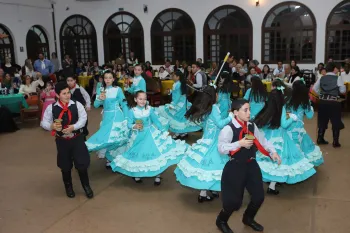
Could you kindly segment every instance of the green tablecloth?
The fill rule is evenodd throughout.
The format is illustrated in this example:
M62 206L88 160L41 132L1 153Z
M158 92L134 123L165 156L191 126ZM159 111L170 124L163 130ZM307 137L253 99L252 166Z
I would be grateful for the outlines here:
M23 107L28 108L28 105L23 95L21 94L13 94L9 95L0 95L0 106L4 106L8 108L12 113L20 113L20 103L21 103Z

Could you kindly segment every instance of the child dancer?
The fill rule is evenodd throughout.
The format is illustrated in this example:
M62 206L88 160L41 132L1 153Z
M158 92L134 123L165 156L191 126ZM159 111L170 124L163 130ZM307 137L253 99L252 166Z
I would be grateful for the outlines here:
M173 140L179 138L184 139L187 135L188 132L193 132L201 130L201 126L197 124L192 122L185 118L186 111L191 107L191 103L187 101L187 96L186 98L187 90L186 79L181 71L177 71L172 77L174 81L173 87L169 94L172 94L172 102L163 106L158 107L160 108L155 108L155 111L161 116L169 120L169 131L175 133L173 136Z
M233 80L231 76L228 71L223 71L219 78L218 85L218 102L217 104L220 110L221 114L221 118L224 119L228 117L231 106L231 101L230 96L234 89L234 85Z
M284 104L284 97L280 86L276 89L272 90L267 103L263 109L256 117L254 121L257 126L261 128L269 142L273 144L282 159L282 164L279 166L264 156L262 156L259 152L256 159L262 171L263 180L266 182L271 182L269 187L266 193L278 195L279 191L275 189L276 182L292 184L303 181L307 179L316 173L314 167L303 155L300 149L298 148L285 129L292 123L298 119L294 114L290 114L288 119L285 108L283 108Z
M110 71L106 71L103 75L104 80L102 86L102 90L98 89L97 92L96 99L94 103L94 107L97 108L103 105L103 115L99 130L87 140L86 144L90 152L91 151L99 151L98 155L100 159L101 158L108 157L106 167L109 168L109 163L112 159L107 153L106 155L106 150L113 150L118 148L126 144L129 134L128 136L129 131L127 127L127 122L126 118L128 110L124 95L122 90L116 85L115 80L115 74Z
M111 166L114 172L118 172L134 178L135 182L140 183L142 182L141 177L155 177L154 185L161 185L160 174L163 172L170 166L178 163L184 154L187 148L187 144L183 141L178 140L174 141L168 134L168 132L163 130L163 127L154 112L153 108L147 105L147 97L146 93L142 91L137 91L134 98L135 104L129 111L128 124L129 129L132 130L132 134L129 140L127 152L120 154L115 154L115 159L111 162Z
M66 195L70 198L75 197L75 194L72 183L71 170L73 166L73 161L75 167L78 171L83 188L88 198L93 198L93 192L90 187L88 174L87 170L90 164L90 157L86 146L84 142L84 138L82 131L87 119L87 115L83 105L70 99L71 95L68 86L66 82L60 82L55 86L55 90L58 100L58 101L48 106L45 111L41 125L45 130L52 130L52 134L56 136L57 155L57 165L61 170L62 176L66 191Z
M143 70L142 72L142 67L140 64L136 64L134 68L134 78L133 78L131 87L126 87L123 89L131 94L135 94L136 92L141 91L146 92L146 84L145 80L142 76Z
M299 118L295 121L286 129L296 144L301 150L309 161L311 163L316 166L320 165L324 162L322 154L319 147L315 144L305 130L303 120L305 114L308 119L313 118L314 112L309 99L309 91L305 84L303 79L293 83L292 95L290 101L286 105L286 111L297 116Z
M44 102L42 111L42 115L41 120L43 119L43 116L46 109L51 104L56 102L55 97L56 99L56 94L53 88L53 83L51 81L46 83L46 87L43 92L42 90L40 97Z
M85 108L88 112L91 108L91 100L89 95L84 88L78 85L76 81L76 76L72 77L67 77L66 81L70 89L71 95L72 100L80 102ZM83 129L83 133L85 136L85 140L86 142L86 138L89 134L89 132L87 128L88 123L88 119L86 122L86 124Z
M250 104L250 119L253 120L256 116L263 108L265 106L265 102L267 101L268 94L266 89L259 77L253 76L251 79L251 88L249 88L245 94L244 99L248 100Z
M201 203L205 201L211 201L214 199L207 194L207 190L215 191L211 193L216 197L218 196L216 192L221 190L221 184L220 186L222 170L229 158L218 152L217 145L217 140L220 130L232 120L233 115L232 113L224 119L221 118L220 110L217 104L217 95L213 86L206 86L202 92L198 92L193 104L186 114L186 118L187 118L194 122L199 123L203 122L203 137L194 144L191 147L186 153L186 157L183 158L178 165L175 172L177 179L182 185L196 189L201 190L198 198L198 202Z
M222 187L222 198L223 208L217 217L216 224L219 229L224 233L233 233L227 223L233 211L237 211L241 206L245 187L252 198L251 199L243 216L242 222L256 231L263 231L263 226L253 220L264 200L264 192L262 178L260 169L255 159L257 150L261 151L268 159L275 161L280 165L281 161L273 146L268 142L255 124L249 122L250 116L250 107L247 100L235 100L232 105L232 109L235 117L230 124L221 130L218 141L218 149L220 153L230 156L230 161L226 164L222 173L221 183Z

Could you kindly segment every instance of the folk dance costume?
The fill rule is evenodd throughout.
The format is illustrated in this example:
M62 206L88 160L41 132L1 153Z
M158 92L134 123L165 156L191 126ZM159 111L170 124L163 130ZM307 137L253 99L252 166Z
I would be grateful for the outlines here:
M128 143L128 148L126 152L121 154L115 155L115 159L111 163L112 170L134 178L139 178L134 180L141 183L140 177L154 177L158 176L168 168L168 167L178 163L183 156L188 146L184 141L177 140L175 141L169 136L167 131L164 131L162 125L155 114L153 108L149 106L143 107L137 106L129 110L128 126L132 133ZM142 121L143 129L139 130L133 129L135 123L139 122ZM160 180L159 178L155 180L155 185L160 185Z
M83 188L88 198L93 198L93 192L90 187L88 174L87 170L90 164L90 157L84 141L83 128L87 120L87 115L83 105L78 102L70 100L68 105L58 101L48 106L45 111L41 125L45 130L51 130L51 126L54 120L58 119L62 119L62 129L66 128L70 125L74 125L74 130L71 134L66 134L56 131L52 131L52 134L56 137L57 155L57 165L61 170L67 196L71 198L75 197L75 194L73 190L71 171L73 164L78 171Z
M274 162L269 158L258 152L256 158L261 170L264 182L277 182L290 184L294 184L305 180L309 178L316 173L313 164L309 162L308 158L305 158L301 150L297 147L295 142L291 138L286 129L296 120L291 117L287 119L286 109L284 107L282 111L281 122L281 126L277 129L272 129L266 126L261 129L264 134L265 138L273 145L277 152L281 156L282 163L279 165Z
M133 80L131 87L124 88L124 90L130 93L130 94L134 94L138 91L142 91L146 92L146 84L145 79L141 76L136 76L138 77L134 77Z
M91 100L89 95L84 88L80 86L77 84L76 83L74 87L70 89L71 97L72 100L80 102L85 108L90 108L91 106ZM88 124L88 120L87 120L85 125L83 128L83 133L85 137L85 142L86 140L86 138L89 134L88 127L87 129Z
M185 156L178 164L175 172L177 180L183 185L192 188L202 190L221 191L221 179L222 171L229 158L218 151L217 147L218 143L218 137L220 130L232 120L232 113L224 119L222 119L220 110L217 104L213 104L212 111L204 122L203 133L203 137L190 147ZM199 202L205 201L206 199L211 200L210 196L199 196Z
M99 151L98 154L99 158L105 158L109 161L113 161L113 157L111 157L111 151L119 148L122 152L124 146L129 138L129 131L127 127L127 122L126 117L128 113L127 103L126 103L124 94L121 88L110 86L106 88L106 100L100 100L99 97L101 93L100 89L97 90L97 94L96 99L94 103L94 107L98 108L103 104L103 115L99 130L89 138L86 142L89 151Z
M243 98L249 101L250 109L250 114L251 112L250 118L251 120L255 120L254 119L258 114L264 107L265 106L265 102L262 98L260 101L256 101L254 97L254 96L251 95L251 88L249 88L246 92Z
M220 110L221 114L221 118L224 119L228 117L230 108L231 108L231 101L230 97L231 93L227 93L219 91L218 94L218 102L217 104Z
M318 135L317 144L329 144L324 138L325 131L328 127L328 123L330 120L332 124L333 136L333 147L340 147L339 141L340 131L342 129L344 129L344 125L341 119L341 103L337 100L339 100L339 93L346 93L346 88L341 78L334 74L335 73L330 72L321 78L317 80L313 88L313 90L319 95L318 112Z
M241 122L234 118L230 123L221 130L218 141L218 148L219 152L230 156L230 161L226 163L222 173L221 181L221 185L223 209L218 216L216 222L217 227L224 233L233 233L231 229L228 227L227 222L233 212L239 210L242 204L244 189L246 188L251 197L250 203L248 205L243 217L243 223L251 227L257 231L262 231L263 227L254 221L255 216L257 213L264 200L264 191L261 171L256 160L256 152L259 150L267 159L272 161L269 154L276 153L274 146L269 142L266 139L254 123ZM253 146L249 149L240 147L239 141L247 134L252 135L255 137Z
M195 132L201 130L201 126L192 122L185 118L185 114L192 104L186 100L186 95L182 95L181 88L181 83L182 82L178 81L173 84L172 92L171 90L172 98L172 102L169 104L155 108L155 112L159 114L159 116L163 117L169 121L169 131L178 134L185 134L191 132Z
M319 166L324 162L322 153L319 147L314 143L309 135L305 130L303 120L305 115L308 119L312 119L314 113L312 105L309 109L305 109L300 105L296 111L292 108L286 111L292 114L296 115L298 119L292 123L290 125L286 130L291 137L294 141L297 147L301 148L300 149L308 160L311 163L315 166Z

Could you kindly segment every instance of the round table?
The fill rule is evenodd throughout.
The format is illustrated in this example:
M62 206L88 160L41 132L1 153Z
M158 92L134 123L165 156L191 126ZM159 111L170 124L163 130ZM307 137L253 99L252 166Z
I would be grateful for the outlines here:
M21 105L25 108L28 108L28 105L23 95L21 94L12 94L8 95L0 95L0 105L3 106L7 107L12 113L20 113L20 109Z
M168 91L170 88L170 91L173 87L174 81L172 80L162 80L161 83L161 93L163 96L168 95L167 89Z
M271 92L272 84L272 82L270 81L262 80L262 82L266 87L267 92Z
M78 76L78 79L79 85L85 88L86 87L89 85L89 80L94 76Z

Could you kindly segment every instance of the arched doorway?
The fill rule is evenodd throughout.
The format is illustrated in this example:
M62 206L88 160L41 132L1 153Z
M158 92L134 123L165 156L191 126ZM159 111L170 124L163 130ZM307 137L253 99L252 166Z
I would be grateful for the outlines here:
M2 35L6 35L6 37L1 37L0 40L0 64L3 64L5 61L5 57L10 57L12 63L15 63L15 59L14 46L13 40L11 35L9 31L4 25L0 24L0 34Z
M127 12L119 12L114 14L107 20L103 31L104 41L105 61L111 61L116 59L120 53L124 56L125 60L129 58L130 52L134 52L136 58L138 58L138 61L144 61L144 35L142 26L140 21L133 15Z
M50 55L48 38L45 32L40 25L36 25L32 27L31 27L27 34L26 39L27 57L33 61L37 59L38 55L38 53L43 53L45 57L49 59Z
M350 1L348 0L340 3L332 10L329 16L327 21L326 36L326 62L330 56L336 61L342 61L347 58L350 58Z
M182 61L186 60L191 62L196 60L196 47L195 26L193 21L189 15L185 12L179 9L166 9L158 14L152 22L151 31L152 57L152 62L155 64L164 64L165 60L169 60L173 62L176 60Z
M273 7L265 16L262 26L262 63L272 63L276 64L279 60L284 62L294 60L298 63L302 63L306 64L315 62L316 29L316 21L314 16L310 9L304 5L298 2L284 2Z
M225 55L229 52L236 58L244 58L242 59L252 58L252 40L253 32L251 19L247 13L242 9L238 7L230 5L226 5L217 8L210 13L205 22L203 31L204 33L204 60L206 61L219 62L224 59Z
M97 44L96 31L92 23L89 19L84 16L80 15L72 15L65 20L62 25L60 31L61 58L63 59L64 55L67 54L72 58L74 62L77 62L98 61L97 50Z

